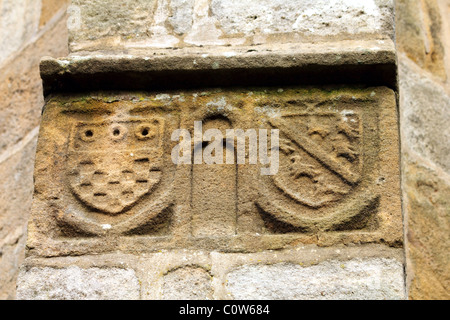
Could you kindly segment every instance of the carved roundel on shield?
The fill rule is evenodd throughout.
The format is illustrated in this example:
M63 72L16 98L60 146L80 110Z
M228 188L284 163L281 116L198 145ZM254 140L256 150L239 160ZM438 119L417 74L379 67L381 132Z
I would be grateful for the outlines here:
M366 116L363 110L330 110L330 108L305 108L305 111L282 111L281 115L267 120L267 126L280 130L279 153L279 170L276 175L263 177L257 204L263 212L301 232L312 232L351 229L369 219L378 201L378 196L372 192L371 187L374 183L374 172L376 165L376 148L367 148L367 141L376 141L377 132L376 119Z
M61 218L85 232L96 234L106 232L119 233L126 232L156 217L168 204L168 190L159 190L164 173L163 152L163 142L164 122L162 118L155 117L150 119L136 119L124 121L80 122L75 125L72 131L66 163L66 180L70 194L75 199L73 209Z

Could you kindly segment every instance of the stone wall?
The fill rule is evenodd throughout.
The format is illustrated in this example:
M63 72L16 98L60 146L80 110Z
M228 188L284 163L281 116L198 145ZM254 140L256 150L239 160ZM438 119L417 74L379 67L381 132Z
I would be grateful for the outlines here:
M41 111L44 104L41 79L39 73L39 63L42 56L63 56L67 54L67 31L65 13L67 1L61 0L1 0L0 6L0 147L0 299L14 299L15 295L18 270L24 258L27 223L30 211L33 187L33 173L35 150Z
M246 1L197 0L193 1L107 1L74 0L69 9L70 55L61 59L45 58L40 65L46 94L51 94L43 113L36 158L34 198L28 232L27 255L18 280L18 299L126 298L141 299L405 299L403 236L400 183L393 1ZM261 174L267 171L265 159L251 163L251 152L234 145L235 138L223 139L228 130L254 130L260 158L268 137L255 134L268 131L272 134L271 156L279 153L275 177ZM177 164L172 159L177 144L172 135L180 129L195 139L182 138L189 162ZM198 161L198 153L214 152L214 162L223 160L219 147L239 156L227 164ZM206 136L213 131L215 142Z
M407 265L407 284L410 299L450 299L450 273L449 269L450 253L449 249L450 239L450 131L449 127L450 119L450 35L450 0L423 0L417 1L397 0L397 39L399 54L400 112L402 147L403 194L405 218Z
M170 48L180 48L188 46L248 46L287 43L302 43L348 39L357 40L394 38L394 11L392 0L373 0L367 1L329 0L263 0L259 1L243 0L136 0L120 3L116 1L94 0L74 0L70 9L71 15L69 22L71 51L116 50Z
M147 240L149 227L139 230L145 234L137 241L125 237L112 239L107 246L85 238L79 231L63 227L64 236L35 232L45 224L53 226L44 215L36 215L43 223L32 223L28 257L20 276L18 298L23 299L190 299L327 299L445 299L449 298L449 234L450 162L448 121L450 117L450 39L446 30L450 30L450 0L396 0L396 20L394 25L394 1L304 0L231 1L211 0L129 0L124 2L100 0L72 0L68 19L70 56L59 60L46 59L41 67L48 91L61 89L61 79L79 87L98 84L99 80L82 77L89 70L93 74L119 68L124 76L132 64L133 72L170 72L174 67L185 72L214 70L227 77L236 66L244 70L263 69L265 65L273 65L280 70L296 69L319 64L339 74L339 65L357 64L385 68L393 53L398 52L402 182L405 243L399 235L398 212L383 207L364 226L335 233L327 232L295 237L272 221L259 221L256 225L257 232L281 228L276 238L264 237L243 238L233 243L235 249L227 251L228 242L205 240L190 246L183 242L162 243L162 238ZM1 19L0 94L4 97L0 110L0 224L0 299L15 298L15 278L22 263L28 214L31 209L32 175L37 134L43 100L38 67L41 56L67 56L67 38L63 0L21 1L0 0ZM118 98L130 105L151 102L157 108L185 103L186 96L169 92L152 98L148 94L105 96L94 94L75 98L77 107L99 108L111 112ZM44 161L38 161L38 194L48 178ZM206 91L186 94L200 99L229 94ZM395 83L391 73L373 71L381 83ZM382 194L382 198L397 198L393 186ZM160 236L173 229L163 224L154 234ZM404 248L406 252L406 295L403 280ZM49 192L46 198L56 203L59 194ZM35 212L42 210L43 202L35 202ZM243 248L242 243L256 244L255 248ZM384 177L377 181L380 189L386 182ZM141 80L131 77L121 85ZM115 249L124 251L118 255L107 252ZM311 281L311 274L322 276L316 281ZM183 219L175 221L177 227L183 226ZM73 103L65 96L65 107ZM91 231L90 226L81 224L81 228ZM163 78L166 85L174 78ZM221 99L213 102L218 109ZM60 129L55 139L62 139ZM397 42L397 52L393 45L394 38ZM347 75L355 75L354 67ZM276 249L258 252L262 248Z
M403 254L401 249L390 249L376 244L362 247L349 247L321 248L305 245L292 250L270 251L255 253L230 253L210 252L202 250L180 250L172 251L162 250L158 252L138 255L128 254L88 255L80 257L37 259L24 269L19 279L18 298L26 300L69 299L112 299L175 300L179 299L206 300L216 299L221 300L243 299L248 300L282 300L286 299L297 300L309 299L318 300L335 299L398 300L405 299L403 275Z

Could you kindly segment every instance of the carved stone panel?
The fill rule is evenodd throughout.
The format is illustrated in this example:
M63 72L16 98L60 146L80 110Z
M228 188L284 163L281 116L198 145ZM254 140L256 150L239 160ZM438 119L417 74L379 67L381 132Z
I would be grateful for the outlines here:
M106 94L100 93L86 97L74 95L58 95L48 101L43 116L36 161L36 176L33 215L29 229L29 253L45 256L110 252L115 251L136 252L183 248L235 252L248 252L295 247L302 244L331 245L353 243L387 243L395 247L402 244L402 224L399 189L397 121L395 93L387 87L365 89L345 88L334 89L278 88L214 90L199 92ZM183 145L184 163L174 163L174 150ZM271 176L263 174L268 167L276 169ZM243 136L228 136L239 131ZM179 131L183 132L183 138L177 137Z

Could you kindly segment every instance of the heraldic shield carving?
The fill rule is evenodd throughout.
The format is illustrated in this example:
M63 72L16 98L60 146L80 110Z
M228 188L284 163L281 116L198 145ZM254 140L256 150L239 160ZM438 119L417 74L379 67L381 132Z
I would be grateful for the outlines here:
M374 148L366 148L365 143L373 141L377 134L376 119L368 116L363 108L345 106L332 108L325 103L312 103L297 102L295 106L289 106L282 110L279 117L273 117L267 120L269 126L280 130L279 154L280 160L278 174L265 178L261 190L262 195L257 203L263 210L274 218L295 228L300 232L336 230L352 225L350 229L354 228L354 224L369 217L371 209L377 205L377 195L370 190L370 186L374 184L373 177L375 156L371 153Z
M139 204L144 197L151 197L157 191L163 176L163 144L164 118L153 117L149 119L140 118L124 121L80 122L75 125L73 130L66 163L66 179L71 193L82 205L90 211L89 219L76 213L76 209L64 218L86 231L105 230L105 223L111 220L112 224L107 224L107 229L114 227L118 230L125 231L143 223L138 217L150 219L159 213L158 208L163 208L167 195L163 195L159 205L153 206L153 212L140 208ZM136 219L136 223L131 222Z

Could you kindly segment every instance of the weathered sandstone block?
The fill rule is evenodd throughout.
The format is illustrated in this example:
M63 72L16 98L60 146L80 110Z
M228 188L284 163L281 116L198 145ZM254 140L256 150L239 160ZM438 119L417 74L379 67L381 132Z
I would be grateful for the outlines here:
M293 249L247 253L231 253L197 250L163 250L154 253L132 254L110 253L112 254L72 256L49 258L28 258L21 271L18 291L20 299L191 299L215 299L222 300L245 299L378 299L382 300L405 299L402 249L389 248L384 245L340 246L323 248L312 245L301 245Z
M120 250L126 252L150 252L162 249L188 248L250 252L259 250L288 248L300 243L312 243L328 246L341 243L387 243L393 246L402 246L402 236L399 188L397 123L394 93L389 88L321 90L308 88L212 90L201 92L184 91L166 94L130 94L78 96L72 95L56 95L46 105L39 138L36 165L33 216L30 222L28 246L32 255L55 256L62 254L85 254ZM279 129L279 166L274 176L260 175L267 164L253 163L247 152L243 161L232 164L209 164L192 161L177 165L173 163L172 154L178 143L173 138L173 131L184 128L193 138L189 145L191 151L211 148L206 140L195 140L195 121L202 123L203 133L214 128L225 135L229 129ZM233 155L239 151L233 141L224 147ZM259 135L258 145L272 147Z
M405 298L404 282L402 278L403 270L402 264L395 260L383 259L358 260L343 261L328 261L318 265L306 267L294 264L260 265L245 266L235 270L227 276L227 289L235 299L244 300L264 299L271 300L287 299L294 300L343 300L347 299L356 300L396 300Z
M143 48L181 48L187 46L232 46L308 42L357 39L394 39L394 19L393 0L367 0L363 1L345 0L321 1L301 0L250 1L196 0L131 0L124 2L97 0L73 0L70 10L71 18L68 26L71 33L71 51Z
M140 291L138 281L133 270L120 269L116 268L102 269L98 268L82 269L75 266L71 266L63 269L47 268L35 268L25 271L19 276L17 298L20 300L119 300L134 300L139 299Z

